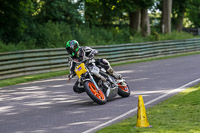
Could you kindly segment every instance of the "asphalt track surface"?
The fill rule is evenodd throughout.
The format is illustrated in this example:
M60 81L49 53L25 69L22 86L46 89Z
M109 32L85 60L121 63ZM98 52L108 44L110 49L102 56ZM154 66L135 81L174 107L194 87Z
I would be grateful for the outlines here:
M114 67L114 69L124 77L128 83L131 90L131 94L130 97L126 98L117 97L108 101L105 105L96 105L85 93L79 94L74 93L72 89L75 80L72 80L68 85L66 82L66 76L49 79L7 87L0 88L0 133L79 133L83 132L85 133L94 132L104 127L134 115L137 113L137 109L138 95L142 95L146 104L146 109L170 97L179 91L197 83L200 81L200 55L191 55L193 56L188 56L170 59L147 62Z

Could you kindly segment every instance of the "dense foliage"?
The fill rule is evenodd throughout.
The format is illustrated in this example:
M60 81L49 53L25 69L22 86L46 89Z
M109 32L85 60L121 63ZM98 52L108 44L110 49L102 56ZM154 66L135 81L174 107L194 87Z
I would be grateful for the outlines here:
M125 0L127 1L119 0L81 0L77 1L71 0L28 0L24 1L16 0L0 0L0 51L19 50L37 48L46 48L63 47L66 41L72 39L76 39L83 45L95 45L116 44L133 42L150 41L160 40L165 35L160 35L159 31L156 27L155 21L151 21L151 35L145 38L141 37L139 29L136 34L131 34L130 25L133 21L133 17L130 16L136 12L145 9L151 9L151 11L162 10L162 5L161 7L162 0ZM177 22L179 16L184 16L192 24L189 26L200 27L200 2L196 0L183 1L179 0L173 0L173 12L172 10L173 18L172 28L175 29ZM155 12L151 14L151 19L160 19ZM187 33L183 35L190 37ZM137 22L144 20L142 19Z

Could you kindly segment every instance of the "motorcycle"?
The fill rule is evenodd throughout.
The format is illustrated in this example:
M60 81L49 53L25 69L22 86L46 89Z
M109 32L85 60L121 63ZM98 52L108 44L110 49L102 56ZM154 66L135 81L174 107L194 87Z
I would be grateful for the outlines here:
M95 65L95 61L94 59L90 59L86 61L81 63L80 61L75 69L75 72L78 77L79 88L84 88L84 89L87 94L92 100L98 104L104 104L108 101L106 100L114 97L118 95L117 94L121 96L122 97L128 97L130 94L130 90L128 85L124 79L123 78L119 79L116 79L112 76L107 73L105 69L99 66L98 67Z

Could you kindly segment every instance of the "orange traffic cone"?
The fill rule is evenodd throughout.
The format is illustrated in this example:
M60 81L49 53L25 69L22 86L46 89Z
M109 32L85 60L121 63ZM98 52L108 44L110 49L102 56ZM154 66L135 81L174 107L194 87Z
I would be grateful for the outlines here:
M148 122L145 108L143 98L141 95L139 95L138 100L138 109L137 118L137 122L136 127L151 127L153 126L149 125L149 122Z

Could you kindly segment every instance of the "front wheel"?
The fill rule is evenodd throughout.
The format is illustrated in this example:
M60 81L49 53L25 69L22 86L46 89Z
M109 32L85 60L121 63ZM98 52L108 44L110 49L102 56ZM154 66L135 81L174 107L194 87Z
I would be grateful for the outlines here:
M105 95L102 90L97 90L97 89L94 84L90 81L86 81L84 84L85 90L89 97L95 102L99 104L105 104L107 101L107 99Z
M123 83L118 83L118 94L122 97L128 97L130 94L130 90L128 84L125 82L126 85L121 84Z

